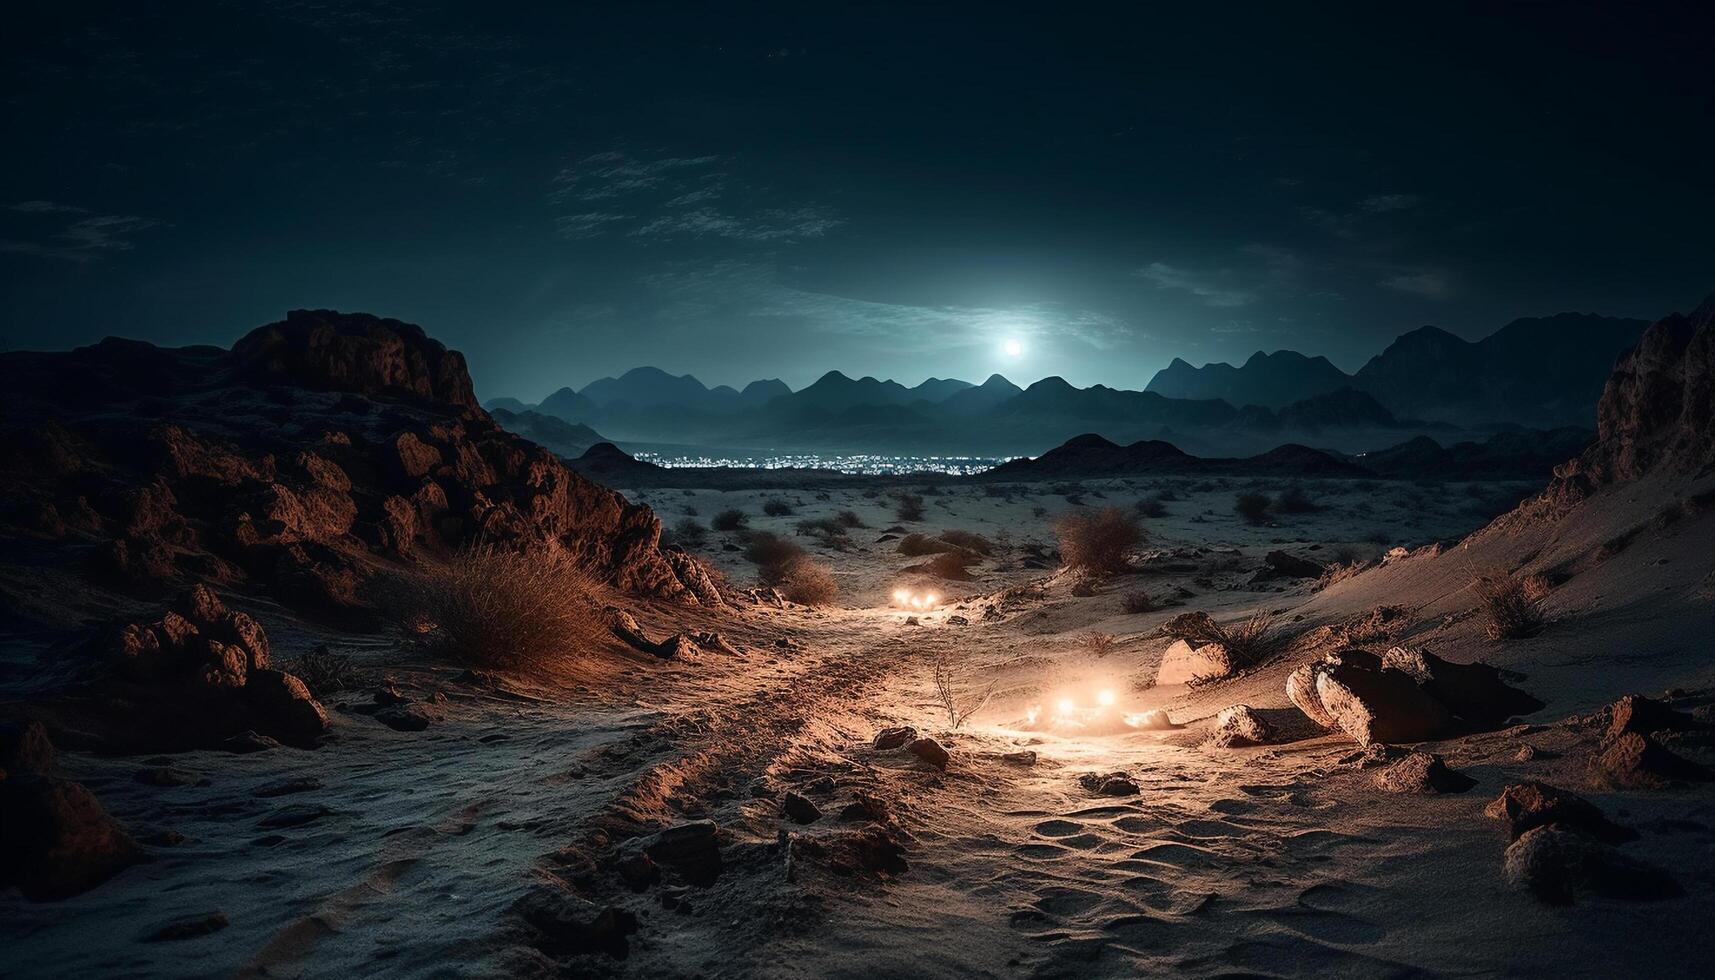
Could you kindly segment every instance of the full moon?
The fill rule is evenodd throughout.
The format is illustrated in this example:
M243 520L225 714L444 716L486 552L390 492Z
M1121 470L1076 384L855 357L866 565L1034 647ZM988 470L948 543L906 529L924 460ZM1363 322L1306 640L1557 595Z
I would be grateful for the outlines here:
M1002 346L1002 350L1005 355L1012 358L1016 358L1022 355L1024 348L1022 342L1015 338L1010 338L1003 341Z

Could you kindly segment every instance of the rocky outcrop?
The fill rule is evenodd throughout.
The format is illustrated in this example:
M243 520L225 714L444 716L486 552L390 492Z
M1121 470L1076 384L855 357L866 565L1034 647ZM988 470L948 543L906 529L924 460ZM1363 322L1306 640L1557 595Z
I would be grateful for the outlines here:
M1404 743L1428 740L1448 733L1452 718L1446 707L1423 691L1408 674L1388 668L1373 670L1351 664L1334 665L1316 677L1318 697L1325 711L1346 734L1363 746L1373 742Z
M719 589L693 557L660 548L660 522L651 511L568 470L550 451L503 430L476 404L463 359L409 324L363 315L297 311L242 338L230 352L210 347L167 349L116 339L65 353L0 354L0 539L27 540L54 553L52 564L79 568L93 582L125 593L164 597L199 581L267 594L300 611L339 620L371 618L377 569L452 554L473 543L566 550L598 577L629 594L719 604Z
M1203 683L1228 677L1236 673L1241 666L1222 643L1203 643L1197 646L1184 639L1177 639L1168 647L1159 666L1155 682L1156 686Z
M1448 661L1420 648L1393 647L1381 657L1361 649L1345 649L1296 668L1285 683L1288 699L1314 722L1326 730L1341 730L1361 744L1422 741L1466 730L1493 730L1512 717L1541 709L1542 703L1527 693L1505 683L1498 669L1483 663L1461 664Z
M26 898L36 901L57 900L81 893L143 858L141 849L85 786L38 772L10 772L0 782L0 887L17 886Z
M1579 457L1557 468L1548 496L1557 503L1572 503L1604 485L1635 480L1650 472L1702 473L1715 464L1715 333L1715 298L1714 294L1689 316L1674 314L1650 326L1634 348L1621 357L1607 383L1598 406L1596 442Z

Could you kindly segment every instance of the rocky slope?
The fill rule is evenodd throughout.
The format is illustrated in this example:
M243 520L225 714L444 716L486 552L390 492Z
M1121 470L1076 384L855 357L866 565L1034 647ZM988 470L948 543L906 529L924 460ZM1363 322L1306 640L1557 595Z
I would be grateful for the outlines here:
M323 614L360 614L369 604L363 586L380 568L483 541L538 546L558 543L619 590L641 595L711 602L686 558L659 549L660 524L652 512L567 470L551 452L500 428L476 402L462 356L399 321L321 311L294 311L284 321L258 328L225 352L216 348L165 349L116 339L66 353L15 353L0 357L5 459L0 477L0 535L31 543L38 560L75 563L98 581L126 592L163 596L199 581L268 593L288 606Z

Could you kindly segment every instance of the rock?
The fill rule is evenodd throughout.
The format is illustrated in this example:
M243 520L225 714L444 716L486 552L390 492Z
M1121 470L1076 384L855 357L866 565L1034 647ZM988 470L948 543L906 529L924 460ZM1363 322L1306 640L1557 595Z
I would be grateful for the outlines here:
M1380 788L1388 792L1425 794L1458 793L1467 791L1476 784L1475 780L1446 766L1441 756L1419 751L1412 751L1403 758L1377 773L1373 782Z
M1568 791L1538 781L1524 781L1507 785L1500 796L1485 807L1484 813L1491 818L1501 819L1506 823L1510 839L1515 840L1530 829L1551 824L1559 824L1607 843L1622 843L1637 838L1636 832L1610 821L1595 805Z
M1529 829L1507 847L1504 858L1504 874L1510 886L1530 891L1549 904L1570 904L1579 891L1587 890L1602 897L1648 900L1673 897L1683 894L1683 890L1667 871L1631 857L1557 823Z
M1659 701L1638 694L1627 694L1608 707L1609 723L1604 740L1614 740L1627 733L1648 735L1661 731L1688 731L1701 727L1693 716L1678 711Z
M1264 560L1266 565L1275 572L1288 577L1301 578L1318 578L1324 573L1324 566L1316 562L1288 554L1280 549L1266 553Z
M877 750L891 750L900 748L913 741L918 737L915 729L909 726L903 726L883 729L873 738L872 747Z
M700 653L700 649L694 640L686 633L676 633L653 645L650 652L663 659L679 659L693 656Z
M82 893L143 858L141 849L84 785L36 773L9 773L0 782L0 886L16 885L24 896L33 901L58 900Z
M540 934L540 948L556 956L601 953L621 959L627 951L626 937L637 931L636 914L611 906L599 906L560 888L542 885L523 896L514 906L515 912Z
M1229 677L1239 669L1239 665L1223 644L1207 643L1193 647L1189 641L1181 639L1173 642L1164 653L1155 682L1156 686L1202 683Z
M950 759L948 751L933 739L924 737L915 739L905 746L906 750L934 768L945 769Z
M1391 764L1404 758L1409 750L1376 742L1362 747L1357 751L1343 757L1338 761L1343 765L1348 765L1364 770Z
M1372 742L1405 743L1428 740L1446 734L1452 719L1447 709L1420 689L1410 676L1394 669L1372 670L1342 662L1317 675L1317 694L1326 711L1345 733L1364 746Z
M334 813L330 808L319 804L290 804L272 812L257 823L258 829L282 829L303 826L317 821Z
M376 711L373 717L390 728L404 732L419 732L427 729L434 719L427 707L417 703L394 703Z
M1151 709L1142 713L1137 722L1136 727L1145 730L1171 730L1179 727L1171 719L1167 712L1161 709Z
M1498 669L1483 663L1459 664L1448 661L1424 650L1395 646L1383 656L1383 666L1409 674L1424 691L1460 718L1480 728L1498 728L1510 718L1530 714L1541 709L1544 704L1530 695L1505 683Z
M1316 690L1317 673L1326 668L1322 661L1301 665L1290 673L1286 682L1286 691L1290 702L1320 727L1329 730L1337 729L1338 725L1335 719L1324 707Z
M1001 754L1001 761L1013 765L1025 767L1034 766L1038 760L1038 754L1031 749Z
M244 697L254 712L258 729L287 744L303 748L315 747L331 728L327 713L299 678L285 672L270 669L252 671L243 690Z
M169 766L140 769L133 776L136 782L146 785L161 787L178 787L196 785L205 780L199 774Z
M0 769L8 773L30 773L47 774L52 771L54 763L54 748L45 728L39 720L30 720L19 723L0 724Z
M816 804L807 798L793 791L789 791L782 796L781 807L783 814L792 821L799 824L808 824L813 823L822 817L822 812Z
M407 397L480 412L463 356L427 336L419 326L364 314L343 314L327 310L294 310L281 322L253 330L234 345L229 357L237 374L259 384L285 384L313 390L344 392L380 397Z
M1628 731L1609 742L1593 760L1594 767L1606 780L1618 786L1630 788L1663 788L1676 781L1705 782L1713 777L1708 768L1675 753L1656 742L1652 737Z
M222 741L220 747L226 751L236 754L247 754L264 751L280 747L281 742L253 731L246 731L230 737Z
M1228 707L1217 714L1212 731L1207 743L1212 746L1226 748L1268 744L1275 736L1274 729L1249 706L1240 704Z
M1082 774L1079 778L1079 784L1088 791L1105 796L1129 796L1138 794L1140 790L1137 784L1124 772Z
M840 820L865 820L880 823L887 823L890 819L890 808L884 800L869 793L860 791L854 794L855 799L840 811Z
M647 854L640 851L622 854L615 863L615 869L630 889L636 892L643 892L659 881L661 876L659 868Z
M372 694L372 704L381 708L408 703L413 699L400 692L394 685L388 684L375 689Z
M643 851L655 859L670 864L679 864L704 861L712 855L718 857L718 826L713 820L695 820L668 827L644 839L641 845Z
M225 929L229 923L228 917L221 911L207 913L179 918L165 924L146 934L141 941L150 943L183 941L207 936Z

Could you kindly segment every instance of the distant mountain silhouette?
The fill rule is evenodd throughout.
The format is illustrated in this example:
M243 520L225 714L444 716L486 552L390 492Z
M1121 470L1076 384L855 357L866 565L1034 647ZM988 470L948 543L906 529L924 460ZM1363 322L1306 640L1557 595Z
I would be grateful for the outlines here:
M1036 458L1014 460L987 471L980 479L1031 481L1145 475L1222 473L1326 478L1343 476L1358 477L1370 475L1366 470L1333 454L1299 445L1285 445L1260 455L1242 459L1200 457L1187 454L1168 442L1157 440L1140 441L1124 447L1093 433L1074 438Z
M968 387L951 395L941 403L942 410L950 415L963 417L985 414L1003 402L1021 393L1022 389L998 373L992 375L979 386Z
M750 381L739 394L739 404L745 408L755 408L762 407L775 398L791 394L792 390L784 382L777 379Z
M1433 326L1407 332L1361 368L1353 378L1353 387L1369 392L1398 414L1468 425L1505 421L1527 426L1589 425L1596 402L1619 355L1637 343L1647 321L1565 312L1551 317L1517 319L1483 340L1471 343Z
M1270 354L1258 351L1240 367L1218 362L1196 368L1180 358L1174 358L1168 367L1158 372L1144 390L1172 398L1189 399L1222 399L1235 406L1255 405L1274 408L1333 392L1351 386L1351 378L1322 356L1308 357L1294 351L1283 350Z
M605 438L586 425L569 423L557 417L530 410L514 412L498 407L489 407L490 414L502 428L529 439L566 459L580 458L592 445L605 442Z
M563 387L549 396L536 406L535 411L556 417L569 422L577 423L594 418L599 414L599 410L595 404L570 387Z
M491 411L500 410L512 412L521 412L533 409L534 407L516 398L503 396L490 399L483 403L483 407Z

